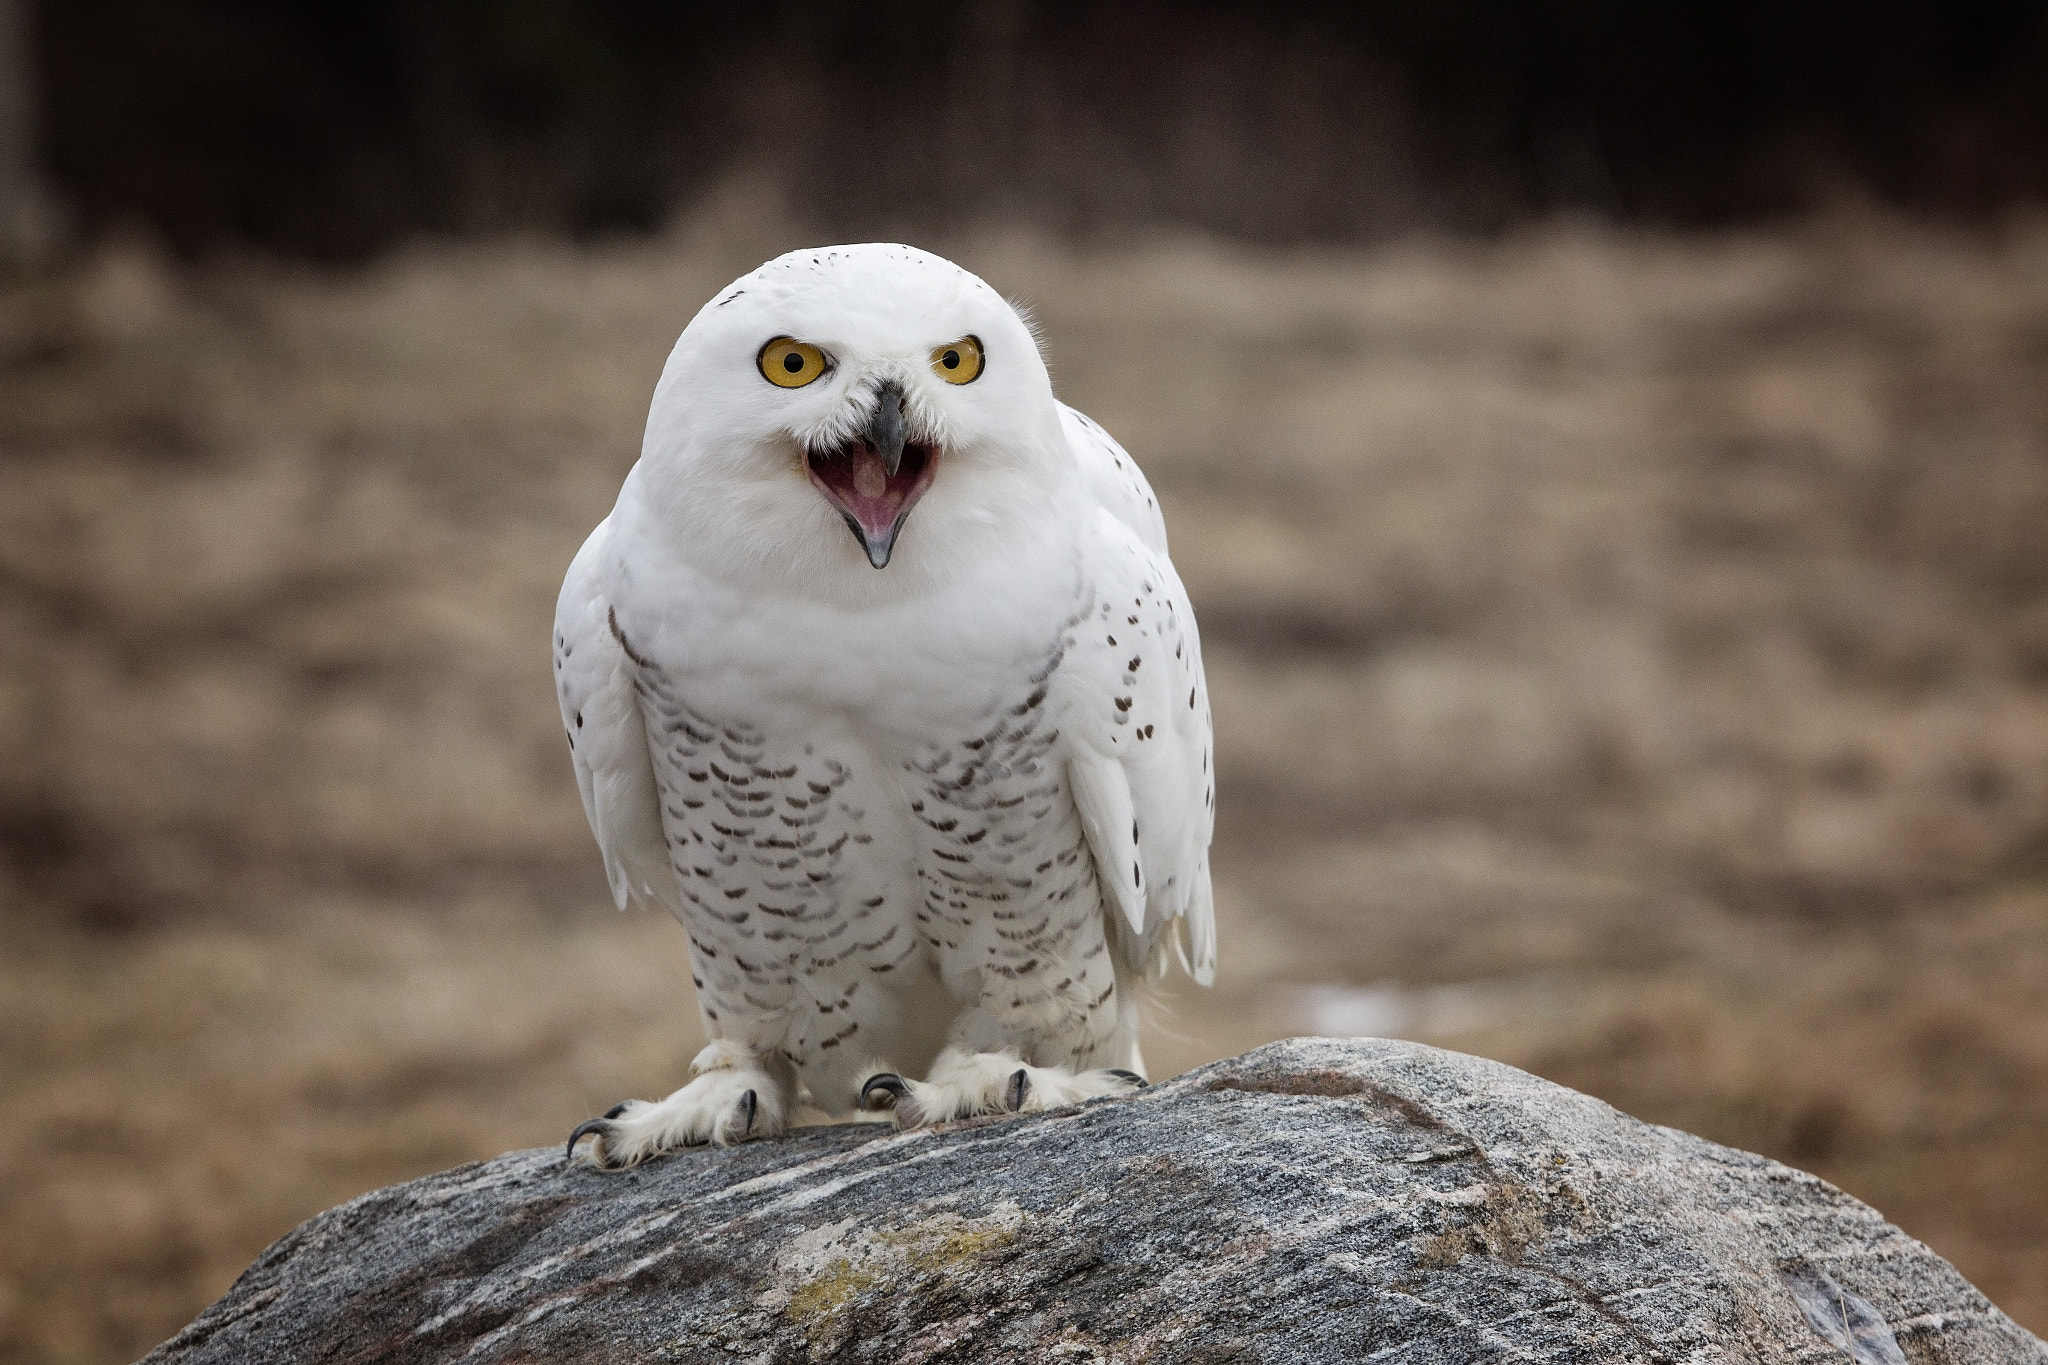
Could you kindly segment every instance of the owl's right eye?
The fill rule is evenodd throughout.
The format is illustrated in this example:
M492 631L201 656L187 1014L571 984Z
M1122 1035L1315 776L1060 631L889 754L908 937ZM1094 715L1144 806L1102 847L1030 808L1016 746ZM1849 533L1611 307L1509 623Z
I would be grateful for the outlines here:
M799 388L812 383L827 371L829 364L823 352L815 346L785 336L773 339L762 348L757 358L757 365L764 378L781 388Z

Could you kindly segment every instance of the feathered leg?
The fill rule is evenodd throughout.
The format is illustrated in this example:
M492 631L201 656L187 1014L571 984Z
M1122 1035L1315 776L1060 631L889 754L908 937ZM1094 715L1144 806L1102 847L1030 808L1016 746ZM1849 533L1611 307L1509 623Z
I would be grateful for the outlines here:
M701 1051L691 1065L696 1078L660 1102L626 1101L601 1118L587 1121L572 1131L568 1144L569 1159L603 1169L624 1169L665 1150L710 1142L720 1145L783 1132L791 1102L791 1084L770 1074L753 1051L732 1040L718 1040ZM580 1150L577 1144L587 1134L595 1139Z

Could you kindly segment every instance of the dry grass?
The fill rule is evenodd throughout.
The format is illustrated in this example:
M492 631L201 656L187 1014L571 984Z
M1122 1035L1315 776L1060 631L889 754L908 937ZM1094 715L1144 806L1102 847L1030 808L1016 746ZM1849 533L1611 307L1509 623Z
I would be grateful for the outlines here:
M1502 1057L1661 1120L1810 1166L1887 1210L2038 1331L2048 1322L2048 225L1969 239L1848 220L1775 235L1679 239L1556 228L1485 247L1426 241L1372 252L1268 255L1185 241L1076 255L1030 238L939 243L1038 311L1062 393L1115 430L1154 474L1206 633L1219 726L1222 975L1214 994L1177 992L1148 1046L1160 1073L1303 1029L1386 1028ZM735 205L647 245L430 249L335 278L238 263L173 274L131 249L0 304L0 912L9 943L0 978L0 1360L103 1361L131 1357L177 1326L292 1222L367 1187L561 1134L611 1099L672 1086L697 1040L678 930L609 912L554 720L543 643L558 575L631 461L648 392L673 333L715 286L800 235Z

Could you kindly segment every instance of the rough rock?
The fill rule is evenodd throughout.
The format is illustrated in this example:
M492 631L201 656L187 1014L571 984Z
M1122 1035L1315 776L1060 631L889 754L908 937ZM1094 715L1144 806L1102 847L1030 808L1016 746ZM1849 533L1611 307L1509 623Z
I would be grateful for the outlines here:
M1496 1063L1393 1040L1293 1040L1195 1071L1136 1096L1042 1115L989 1118L899 1134L864 1124L815 1129L732 1148L690 1150L620 1174L566 1168L559 1149L515 1153L367 1195L312 1219L271 1247L219 1302L150 1356L149 1362L704 1361L1374 1361L1426 1365L1503 1360L1857 1362L1863 1365L2048 1363L2048 1348L1997 1310L1946 1262L1834 1186L1780 1164L1628 1118L1603 1103Z

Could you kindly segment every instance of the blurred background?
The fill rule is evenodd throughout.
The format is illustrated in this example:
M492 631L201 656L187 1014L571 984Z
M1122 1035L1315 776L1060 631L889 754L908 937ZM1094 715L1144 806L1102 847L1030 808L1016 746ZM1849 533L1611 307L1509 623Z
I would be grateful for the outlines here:
M692 6L593 0L276 5L244 0L0 0L0 1323L0 1361L121 1362L170 1334L293 1223L367 1188L563 1135L620 1097L666 1094L700 1043L678 928L611 909L556 722L545 649L559 576L634 458L649 392L673 336L715 288L778 251L828 240L901 237L949 254L1037 312L1060 393L1112 429L1152 474L1203 626L1218 730L1218 986L1170 992L1146 1041L1156 1075L1299 1032L1404 1035L1501 1058L1659 1120L1819 1171L1926 1239L2025 1324L2048 1333L2048 17L2042 4L1373 0L1369 4Z

